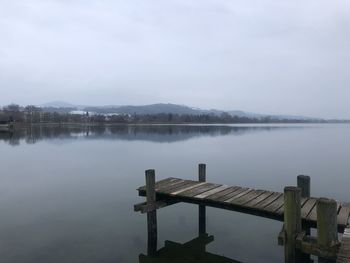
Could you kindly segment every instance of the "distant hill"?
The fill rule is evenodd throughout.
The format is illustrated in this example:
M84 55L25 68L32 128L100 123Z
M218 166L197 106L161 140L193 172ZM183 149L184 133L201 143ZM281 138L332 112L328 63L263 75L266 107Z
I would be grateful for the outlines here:
M77 106L66 102L60 101L53 101L51 102L50 102L39 105L37 106L44 108L76 108Z
M169 113L182 115L181 114L195 115L200 114L203 110L195 109L191 108L187 106L172 104L164 104L158 103L160 104L155 104L139 106L125 105L127 106L114 106L92 107L85 107L84 110L103 113L107 113L130 114L152 114Z
M136 106L134 105L123 105L119 106L115 105L97 106L90 106L76 105L60 101L55 101L40 105L41 108L50 109L52 112L56 107L61 113L64 109L71 110L76 110L93 112L101 114L136 114L140 115L147 114L157 114L164 113L168 114L189 115L197 115L206 114L219 116L223 114L228 114L232 116L251 118L259 119L268 117L281 120L294 120L317 121L323 119L302 116L284 115L277 115L261 114L242 111L238 110L226 111L214 109L207 110L203 109L195 108L184 105L173 104L167 103L168 104L162 103Z

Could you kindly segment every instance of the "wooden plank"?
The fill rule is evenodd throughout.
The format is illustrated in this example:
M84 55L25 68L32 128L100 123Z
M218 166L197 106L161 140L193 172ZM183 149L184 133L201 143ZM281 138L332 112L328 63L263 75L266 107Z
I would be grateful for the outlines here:
M219 187L208 191L201 194L195 196L195 198L199 199L203 199L208 197L209 196L219 192L221 192L231 187L227 186L229 185L223 185Z
M165 188L163 188L156 192L162 193L165 194L163 193L169 194L180 189L197 184L198 184L198 181L183 181L185 182L181 182L174 185L169 186Z
M306 219L309 214L316 204L316 199L312 198L309 198L302 207L301 210L301 215L302 219Z
M173 182L180 181L181 179L170 177L171 178L162 179L164 180L157 181L155 185L156 189L163 185ZM146 186L145 185L140 187L136 190L142 191L145 191L146 190Z
M317 221L317 206L315 205L312 209L309 214L306 218L307 220L312 221ZM339 209L339 202L337 205L337 212Z
M343 238L342 236L341 244L337 257L337 263L350 263L350 231L349 227L344 230ZM346 208L348 204L346 202L344 205L345 209ZM342 210L338 211L341 212L341 211Z
M340 225L346 226L348 222L350 213L350 203L342 203L339 212L337 220Z
M202 185L206 183L204 182L196 182L198 183L182 188L170 193L170 195L177 195L181 193L194 188Z
M309 215L307 215L306 219L310 221L317 221L317 206L315 205L310 212ZM339 202L337 205L337 212L339 209Z
M284 214L284 204L275 212L279 215L280 215ZM305 204L308 199L309 198L301 198L301 207Z
M254 207L258 209L259 210L264 210L265 207L270 204L282 195L284 194L280 193L273 193L272 195L267 198L263 201L255 205Z
M267 191L266 190L263 194L256 198L252 200L245 204L248 207L252 207L258 204L269 197L273 194L273 192Z
M216 184L207 183L205 184L200 186L187 191L181 193L180 195L183 196L188 197L192 197L205 192L218 187L222 185Z
M158 191L158 192L166 189L172 187L181 183L187 182L188 180L179 179L179 180L166 183L167 184L162 184L157 187L156 186L156 191Z
M316 221L317 221L317 205L315 205L312 209L309 214L306 218L307 220Z
M242 189L241 187L234 187L230 188L221 192L208 197L206 198L210 200L219 202L223 200L228 196L232 196L233 195L238 191Z
M152 211L156 209L158 209L175 204L176 203L178 203L175 201L156 201L155 203L150 205L145 202L139 203L134 205L134 211L139 211L142 213L147 213Z
M249 188L240 193L226 200L223 201L226 203L230 203L236 199L247 194L252 191L254 190L250 188Z
M243 192L246 192L247 190L251 190L249 189L244 187L244 188L237 189L236 191L229 194L223 197L220 201L223 202L227 200L231 199L238 196L239 195Z
M240 205L244 206L245 204L246 203L256 198L261 195L264 191L262 190L253 190L247 194L236 199L231 202L232 203L237 204L235 205Z
M271 212L275 212L276 211L281 207L283 206L284 202L284 195L282 195L279 197L274 201L270 204L265 207L264 210Z

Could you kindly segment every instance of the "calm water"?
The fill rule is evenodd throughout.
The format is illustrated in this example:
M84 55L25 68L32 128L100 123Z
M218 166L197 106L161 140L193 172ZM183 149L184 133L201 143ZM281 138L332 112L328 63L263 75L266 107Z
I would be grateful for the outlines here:
M349 184L350 162L350 125L287 125L251 126L122 126L86 129L76 128L51 128L37 127L30 130L20 130L13 134L0 133L0 257L2 263L73 262L139 262L139 255L147 252L146 216L133 212L133 204L143 201L135 189L144 183L144 169L155 168L157 180L172 176L189 179L197 179L197 164L203 162L207 164L207 181L281 191L285 185L295 185L297 174L308 174L312 178L312 195L332 197L341 200L350 200ZM207 231L215 240L206 246L208 252L243 262L283 262L283 248L277 245L277 236L282 224L276 221L207 207ZM177 204L158 211L158 248L163 248L165 240L181 243L186 243L197 236L197 206L188 204Z

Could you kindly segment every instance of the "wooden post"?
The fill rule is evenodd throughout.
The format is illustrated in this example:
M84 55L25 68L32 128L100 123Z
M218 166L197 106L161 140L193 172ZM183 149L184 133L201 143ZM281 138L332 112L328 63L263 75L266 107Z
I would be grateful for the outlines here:
M206 234L206 207L203 205L199 205L199 221L198 225L199 229L198 230L199 236ZM205 182L206 180L206 165L204 164L199 164L198 167L198 181L201 182Z
M151 211L147 213L147 218L148 240L148 244L147 249L149 257L150 256L155 256L157 251L157 216L155 206L156 199L155 182L155 171L153 170L146 170L145 174L146 180L146 195L147 205L150 207L154 206L154 210Z
M299 175L297 178L297 188L298 186L301 190L301 197L306 198L310 198L310 177L305 175Z
M284 219L285 239L284 243L285 247L285 263L295 263L299 262L300 257L300 253L296 249L296 240L297 234L301 232L301 189L297 187L284 187Z
M301 190L301 197L304 198L310 198L310 190L311 188L310 177L305 175L298 175L297 178L297 188L298 186ZM303 225L302 227L305 232L306 235L310 236L311 232L311 228L309 226Z
M337 203L335 200L323 198L318 199L316 204L317 214L317 242L320 248L328 248L333 246L337 244L338 242L337 219ZM323 258L319 258L319 262L335 262Z
M310 178L310 177L306 175L298 175L297 178L297 187L301 189L301 197L304 198L310 198L311 189ZM311 254L301 253L301 261L306 263L307 262L313 262L311 259ZM310 236L311 234L311 230L310 226L306 225L307 224L302 224L302 228L305 233L306 236Z

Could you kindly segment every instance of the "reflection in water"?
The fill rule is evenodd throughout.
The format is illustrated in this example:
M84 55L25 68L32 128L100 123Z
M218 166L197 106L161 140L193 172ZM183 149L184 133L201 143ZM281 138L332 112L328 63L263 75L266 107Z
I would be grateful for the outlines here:
M269 131L279 129L283 129L300 128L301 126L233 126L224 125L220 126L216 125L127 125L105 126L42 126L34 126L27 128L19 128L9 132L0 132L0 141L4 141L14 146L20 145L23 141L28 144L33 144L41 140L56 139L74 140L81 139L125 140L134 141L132 140L158 142L166 142L168 143L187 140L193 138L203 136L241 135L252 132L263 131Z
M240 262L223 256L213 254L209 252L206 252L206 245L213 241L214 241L214 237L207 234L203 234L192 240L183 244L171 241L165 241L164 247L158 250L156 256L148 256L141 254L139 257L139 263L159 263L163 262L176 263L201 263L199 262L208 263L238 263Z
M147 213L147 226L148 230L147 251L147 255L141 254L139 256L139 263L214 263L240 263L240 261L211 253L206 250L206 245L214 241L214 236L210 235L206 232L206 207L203 205L198 205L199 209L198 218L198 237L195 238L183 244L177 242L166 240L163 247L158 250L157 247L157 210L154 210ZM312 263L314 262L308 254L304 254L297 250L297 259L285 257L285 263ZM323 261L326 262L334 262L332 261ZM249 245L246 249L249 250ZM319 262L322 262L319 258Z

